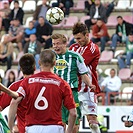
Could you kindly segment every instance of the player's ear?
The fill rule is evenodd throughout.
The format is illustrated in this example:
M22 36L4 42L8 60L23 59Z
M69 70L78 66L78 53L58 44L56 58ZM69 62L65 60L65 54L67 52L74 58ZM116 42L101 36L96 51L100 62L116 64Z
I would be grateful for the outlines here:
M85 35L88 39L89 37L89 33L86 33Z
M66 46L67 46L67 42L63 44L65 45Z
M54 67L56 64L56 59L54 62Z

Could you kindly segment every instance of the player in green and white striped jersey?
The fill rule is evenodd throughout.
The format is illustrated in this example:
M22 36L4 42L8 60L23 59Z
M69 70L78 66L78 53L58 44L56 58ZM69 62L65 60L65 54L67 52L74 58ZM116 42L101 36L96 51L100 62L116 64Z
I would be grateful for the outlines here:
M78 53L71 51L67 50L66 53L58 55L56 57L55 74L56 73L62 78L68 82L71 88L78 88L78 76L77 78L78 73L81 75L87 74L88 72L88 71L84 63L83 59Z
M77 109L78 117L75 124L75 128L73 132L73 133L77 133L78 131L79 124L79 120L81 116L80 107L79 109L78 91L78 74L80 74L82 79L90 88L91 89L95 89L95 86L93 85L92 84L89 77L87 76L88 70L81 55L75 52L67 50L66 45L67 47L67 39L64 35L60 34L53 34L52 37L52 41L54 50L56 54L56 64L54 70L54 72L60 76L62 78L68 82L73 92L73 94L75 101ZM62 111L62 119L64 123L68 124L68 112L63 106Z

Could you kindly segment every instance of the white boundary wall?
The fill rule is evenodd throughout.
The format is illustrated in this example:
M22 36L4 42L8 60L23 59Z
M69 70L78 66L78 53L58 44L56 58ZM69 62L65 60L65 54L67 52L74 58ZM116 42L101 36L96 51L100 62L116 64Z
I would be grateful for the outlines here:
M133 127L129 128L124 127L124 123L123 121L127 120L127 119L133 108L133 106L98 106L98 114L104 115L104 121L106 126L108 127L108 131L111 132L116 132L118 130L133 131ZM80 132L87 132L91 131L89 129L88 123L85 117L84 116L80 124ZM8 106L6 109L2 111L2 115L5 117L7 117L8 113Z

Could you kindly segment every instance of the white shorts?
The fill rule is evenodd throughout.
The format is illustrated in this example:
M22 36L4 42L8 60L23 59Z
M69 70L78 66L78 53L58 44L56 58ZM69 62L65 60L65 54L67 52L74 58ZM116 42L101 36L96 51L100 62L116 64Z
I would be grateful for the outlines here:
M92 115L97 115L97 100L95 99L97 99L95 94L93 93L95 92L80 92L79 91L78 96L80 103L80 107L82 115L82 116L85 115L94 114Z
M45 125L47 126L41 125L32 125L34 126L29 126L24 129L26 129L26 133L53 133L51 132L58 133L64 133L64 127L59 125Z

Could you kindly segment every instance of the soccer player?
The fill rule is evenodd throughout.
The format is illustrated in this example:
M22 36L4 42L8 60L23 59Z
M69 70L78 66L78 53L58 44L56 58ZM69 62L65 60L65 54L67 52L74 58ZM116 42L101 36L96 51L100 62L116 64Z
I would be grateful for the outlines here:
M15 116L17 111L17 124L19 131L19 133L24 133L25 131L25 119L26 103L25 105L26 101L25 98L18 106L18 108L13 107L12 112L14 112L13 121L10 122L10 116L9 118L9 122L8 120L9 127L12 132L13 129ZM21 70L22 71L25 78L33 74L35 69L35 63L34 56L31 54L24 54L21 58L19 62L19 63ZM1 110L5 109L6 107L10 105L11 99L11 97L6 94L8 93L2 93L2 95L0 97L0 104ZM16 91L18 90L20 83L24 80L20 80L15 82L9 86L9 90ZM13 102L15 100L14 98Z
M19 103L21 100L26 99L27 106L25 120L26 129L26 133L53 133L51 132L58 133L64 133L64 129L61 117L61 112L62 102L69 111L69 117L68 124L67 133L72 133L74 122L75 124L76 115L77 115L75 107L74 98L73 100L72 92L67 82L62 79L55 74L53 72L53 68L55 64L56 59L55 57L55 53L51 50L45 50L40 53L40 59L39 61L41 72L33 75L28 78L25 78L22 82L17 92L18 92L19 96L17 102ZM10 108L9 111L9 115L11 111L11 109Z
M82 104L81 105L81 110L82 114L87 116L87 119L89 123L92 133L98 133L100 132L99 127L97 121L97 109L96 96L95 94L99 93L101 91L99 86L98 83L97 79L96 68L98 64L100 56L99 47L91 41L90 41L89 37L89 33L87 28L85 24L77 22L73 27L73 30L72 30L74 37L76 41L76 43L71 46L70 49L71 50L75 51L81 54L84 59L84 61L87 67L90 68L91 72L92 80L92 85L93 83L96 87L96 89L94 90L86 89L89 87L82 82L81 86L80 84L79 87L79 100L80 100ZM82 90L87 90L85 89L89 90L86 92Z
M76 104L76 108L77 110L78 116L76 120L75 127L73 131L73 133L77 133L79 129L79 119L81 118L81 114L79 105L78 94L78 74L80 74L84 82L92 89L96 88L93 86L90 79L87 75L87 74L89 71L85 65L85 64L81 55L75 52L67 50L66 45L67 47L67 38L62 34L57 34L59 33L55 34L54 34L51 36L53 45L54 51L56 54L56 64L54 68L54 72L60 76L62 78L68 82L72 90L74 98ZM65 125L66 124L68 123L68 112L67 110L63 105L62 110L62 119Z

